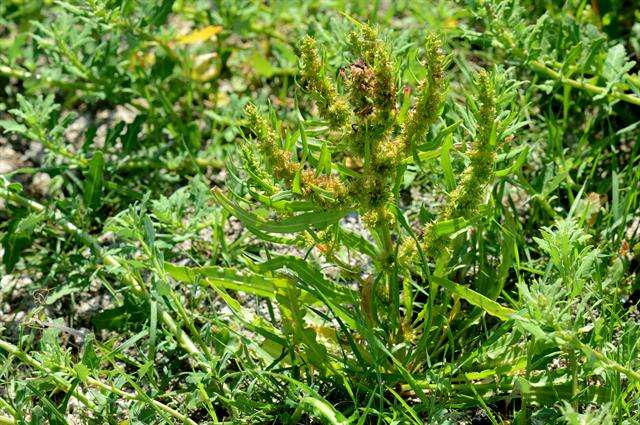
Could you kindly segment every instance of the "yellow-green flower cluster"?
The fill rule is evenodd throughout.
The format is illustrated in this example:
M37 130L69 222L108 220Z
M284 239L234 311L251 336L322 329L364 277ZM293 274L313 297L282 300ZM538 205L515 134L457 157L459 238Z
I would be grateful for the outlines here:
M484 192L484 188L489 182L493 176L493 169L496 153L495 129L496 119L495 90L489 76L485 71L480 71L477 83L480 90L479 96L480 106L477 116L477 122L476 139L469 154L469 165L464 172L460 184L451 194L447 208L442 212L445 220L458 217L468 218L476 214Z
M405 149L409 148L414 140L424 137L430 126L437 120L440 115L447 88L447 84L444 75L445 56L439 39L434 34L428 34L425 41L425 66L427 69L427 76L420 84L418 100L410 112L402 130L400 137L400 145Z
M393 216L388 210L401 161L410 155L411 144L420 140L439 116L445 98L446 84L444 77L445 58L436 36L427 37L426 60L427 76L422 84L416 105L403 126L398 121L396 65L388 48L371 26L363 25L347 36L353 59L340 73L345 79L346 93L344 97L339 92L334 82L325 75L324 65L314 39L306 35L301 44L301 76L305 87L315 99L321 116L327 120L333 132L327 136L335 150L334 156L345 162L344 166L359 164L356 173L335 174L325 170L321 173L306 164L294 162L290 154L282 149L275 133L252 105L247 108L249 126L256 135L259 151L266 160L276 180L284 181L288 187L298 189L298 194L325 207L350 207L358 210L369 227L376 228L383 224L388 225Z
M248 119L248 125L256 136L258 149L270 168L276 181L284 181L285 185L291 189L297 180L299 184L300 192L305 196L324 206L331 204L343 204L347 198L348 192L347 187L334 175L318 175L315 171L308 169L302 169L301 164L293 161L291 153L281 147L275 132L264 117L260 116L254 104L249 104L244 108Z
M302 79L306 87L313 95L318 105L321 115L327 119L334 128L338 128L347 123L349 116L348 108L346 103L343 98L339 95L337 90L329 78L324 74L321 60L317 49L315 40L309 36L305 36L301 45L301 73Z
M291 153L285 151L281 147L276 134L265 118L260 115L254 105L250 103L245 108L245 112L248 118L249 126L256 136L258 143L258 149L262 156L266 159L274 177L278 180L291 180L299 170L300 165L291 161Z
M480 106L476 114L477 127L475 138L468 156L469 162L463 173L458 186L451 192L448 201L437 222L430 223L424 230L424 249L429 255L436 257L446 246L446 238L437 235L435 224L457 218L470 218L477 213L485 194L485 188L493 176L493 170L496 154L496 115L495 90L492 80L487 72L481 70L477 79L477 85L480 89L479 98Z
M373 28L363 25L359 31L355 31L349 34L349 42L354 53L360 57L350 66L350 77L349 81L351 101L356 116L371 116L381 124L387 123L392 126L393 113L396 109L396 94L395 67L391 59L390 53Z

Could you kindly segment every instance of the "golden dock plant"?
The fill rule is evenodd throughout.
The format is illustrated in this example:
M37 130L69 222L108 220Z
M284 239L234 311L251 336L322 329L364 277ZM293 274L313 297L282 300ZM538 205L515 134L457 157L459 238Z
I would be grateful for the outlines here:
M424 78L419 82L412 108L399 107L400 69L387 45L372 26L361 25L346 38L352 61L335 73L328 71L315 40L307 35L300 44L300 84L315 102L321 122L311 129L300 121L297 130L275 125L275 119L262 114L253 103L246 106L247 127L256 139L243 144L243 176L234 174L240 191L232 192L231 199L218 190L214 192L220 204L239 219L258 238L269 242L294 246L315 252L340 271L330 279L311 263L292 256L281 256L254 263L252 267L260 271L290 278L295 291L279 289L277 298L288 322L286 331L302 348L300 352L304 359L325 371L330 370L323 352L338 353L338 347L344 344L334 330L317 342L309 328L326 335L326 316L307 317L308 309L320 306L334 314L355 336L352 349L375 346L371 338L408 345L401 355L410 359L410 347L417 339L423 346L432 328L440 326L440 338L446 330L446 320L434 320L435 313L446 313L445 306L436 306L441 287L503 319L509 310L476 292L446 279L451 235L470 226L486 200L487 188L495 178L494 167L499 149L513 127L517 113L497 111L509 103L511 85L500 72L478 71L474 84L477 88L477 101L471 100L466 127L472 138L466 153L467 162L439 215L416 233L400 208L399 195L407 167L450 153L441 147L444 140L452 138L460 123L446 127L442 117L448 90L447 72L448 60L438 36L429 33L424 39L422 61ZM365 225L362 233L352 232L340 219L355 212ZM251 210L256 201L272 212L270 218ZM364 262L353 264L351 253L359 255ZM419 301L416 292L426 294L429 302ZM437 263L436 274L429 273L430 263ZM429 280L429 293L418 288ZM436 338L430 342L435 349L443 340ZM315 301L304 307L305 294ZM437 128L442 134L428 134ZM341 82L331 77L338 74Z

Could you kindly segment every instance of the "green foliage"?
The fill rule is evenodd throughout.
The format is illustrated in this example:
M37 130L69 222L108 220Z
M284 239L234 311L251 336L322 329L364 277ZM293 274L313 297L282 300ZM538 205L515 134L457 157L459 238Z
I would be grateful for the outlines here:
M639 13L623 1L364 1L0 0L0 364L0 424L328 423L337 424L399 423L630 424L640 421L640 356L638 312L640 153Z

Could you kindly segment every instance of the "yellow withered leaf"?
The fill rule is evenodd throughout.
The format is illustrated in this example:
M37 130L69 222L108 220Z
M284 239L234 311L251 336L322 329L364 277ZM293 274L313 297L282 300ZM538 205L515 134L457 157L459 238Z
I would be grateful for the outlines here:
M207 40L214 37L222 31L222 26L205 26L207 27L200 28L178 38L177 41L182 44L193 44Z

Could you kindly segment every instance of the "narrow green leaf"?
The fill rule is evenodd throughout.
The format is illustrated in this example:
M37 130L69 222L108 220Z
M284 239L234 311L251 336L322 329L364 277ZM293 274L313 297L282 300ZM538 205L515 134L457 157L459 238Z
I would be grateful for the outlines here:
M305 349L300 353L310 362L318 368L324 371L329 367L326 348L316 340L316 333L306 322L304 318L307 312L307 308L301 301L301 291L294 285L287 285L280 288L277 292L276 297L282 317L282 322L285 329L291 336L294 340L294 344L301 344Z
M374 258L378 257L379 253L375 245L361 235L355 232L347 230L339 226L338 231L338 236L345 246L352 248L367 256Z
M299 285L315 299L325 304L346 324L351 328L355 328L355 321L350 312L348 311L347 306L351 304L357 303L358 297L357 292L351 289L324 278L321 272L303 260L299 258L291 256L280 256L255 266L256 271L264 271L275 272L284 269L285 267L293 272L298 280Z
M278 68L273 66L265 56L261 52L256 51L249 59L249 63L257 75L262 77L269 78L273 76L278 70Z
M291 239L270 235L258 227L266 222L264 219L242 208L234 203L218 188L214 188L212 192L214 197L220 206L224 208L228 212L240 220L246 228L250 231L257 237L263 240L278 243L290 243Z
M327 173L331 171L331 153L328 146L327 141L322 144L320 155L318 160L317 169L317 173L318 175L322 173Z
M350 212L349 210L327 211L319 211L300 214L295 216L286 218L280 221L268 221L232 203L230 199L225 196L218 187L213 190L214 197L222 207L235 216L250 230L257 236L266 240L275 240L266 233L294 233L306 230L313 226L317 228L322 228L335 223L341 218Z
M122 138L123 147L125 152L128 153L134 150L138 145L138 136L142 129L142 124L146 121L146 116L142 114L137 116L132 123L127 126L127 130L125 134Z
M2 244L4 251L3 258L3 262L8 272L11 272L20 258L22 252L29 244L31 240L34 228L45 219L44 214L37 214L33 213L28 215L14 219L9 225L6 233L2 239Z
M521 168L525 161L528 155L529 148L527 147L521 151L516 160L513 164L506 168L501 170L499 170L494 173L496 177L504 177L508 175L512 174L516 172Z
M97 150L89 162L88 168L85 173L85 178L83 188L83 198L86 206L95 210L101 206L102 194L103 190L104 158L102 151Z
M49 423L53 425L62 425L60 424L69 425L64 415L52 401L42 392L34 385L27 383L27 388L32 392L37 395L38 398L42 407L50 414L49 419Z
M449 235L458 231L466 227L470 223L465 219L460 217L452 219L438 222L435 225L435 230L438 236L444 236Z
M314 397L308 396L301 399L300 402L303 405L308 405L316 416L323 418L328 423L334 425L345 425L349 423L346 418L325 400Z
M291 191L296 194L300 194L302 193L301 186L301 180L300 182L301 176L301 169L299 169L294 176L292 183Z
M154 247L155 243L155 230L152 222L148 215L144 215L142 218L142 227L144 232L145 242L149 247Z
M509 308L505 307L477 292L471 289L441 277L432 276L431 279L436 283L462 298L473 305L479 307L489 314L503 320L508 320L516 312Z
M108 130L105 138L104 147L106 149L109 147L113 146L118 137L120 136L126 124L124 121L120 121L113 127Z
M440 151L440 161L442 169L444 174L445 186L448 191L452 191L455 187L456 184L451 163L450 152L453 145L453 139L452 135L448 135L445 139Z
M154 8L150 23L155 26L160 26L165 24L173 6L174 0L163 0L160 5Z
M161 280L158 280L155 286L155 289L160 296L169 297L171 297L172 293L172 289L170 285L166 282Z
M335 223L341 218L348 214L349 210L340 210L336 211L325 211L304 213L278 221L268 222L257 227L264 232L281 233L293 233L303 231L308 229L311 227L322 228Z
M100 358L95 351L94 345L95 337L91 332L85 339L84 347L83 348L82 363L86 366L91 370L96 370L100 365Z
M240 291L267 298L274 298L278 287L288 284L287 279L283 278L272 278L256 274L241 274L235 270L218 267L192 267L180 266L169 263L164 263L165 270L172 278L185 283L196 283L199 279L203 279L206 284L231 290Z
M328 423L334 425L346 425L351 423L315 390L303 382L296 380L285 374L269 373L275 377L287 381L295 387L299 388L301 390L306 394L300 401L303 406L308 406L323 419Z
M620 183L619 185L620 179L618 173L614 170L612 174L612 209L614 221L618 221L621 217L622 213L622 208L620 201Z
M351 303L358 299L357 291L354 290L326 279L320 271L307 262L300 258L291 256L280 256L256 265L255 267L257 271L275 271L280 270L286 267L294 272L299 277L300 281L312 286L320 292L339 303Z
M427 151L417 151L416 149L417 154L410 157L405 158L402 163L404 165L416 164L420 165L423 162L429 161L438 158L441 154L441 148Z
M26 134L27 130L27 128L23 125L16 122L12 120L0 120L0 128L2 128L7 132L9 133Z

